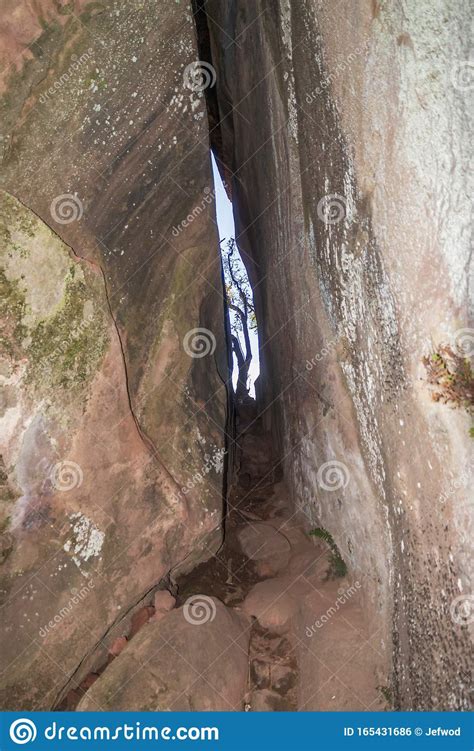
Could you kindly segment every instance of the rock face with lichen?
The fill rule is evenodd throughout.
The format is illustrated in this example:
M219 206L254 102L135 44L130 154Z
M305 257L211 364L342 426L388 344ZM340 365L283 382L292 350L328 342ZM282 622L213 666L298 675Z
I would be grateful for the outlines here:
M2 186L0 213L2 305L2 427L0 583L2 602L2 708L46 709L59 705L72 680L79 682L121 621L161 579L208 558L219 544L222 506L227 367L218 247L209 192L212 184L204 95L190 87L185 67L197 58L194 24L188 4L125 2L30 3L26 1L2 6L1 42Z
M0 248L2 295L2 457L0 469L0 579L3 676L0 706L13 709L63 708L76 688L95 680L110 657L118 660L89 696L99 696L130 671L130 655L149 647L149 635L162 629L153 621L129 653L117 654L138 621L148 626L151 595L214 554L221 538L228 362L225 344L221 270L214 222L209 153L209 137L234 200L239 243L254 287L262 372L258 388L264 423L256 441L269 430L295 505L313 529L330 538L359 586L366 618L364 648L376 658L379 687L403 709L467 709L472 605L469 415L432 399L422 363L433 347L445 344L472 355L472 323L468 316L470 254L467 115L471 101L467 0L406 0L403 5L377 0L175 0L68 0L4 0L0 20L0 93L1 141ZM321 681L309 659L301 672L304 697ZM201 81L190 65L199 58L207 64ZM237 660L243 691L245 655ZM317 648L331 650L329 630Z
M212 136L233 195L240 243L254 287L261 348L261 390L267 422L277 442L294 501L307 515L308 527L323 526L332 534L348 566L362 582L368 616L372 621L373 645L386 658L386 683L401 706L408 709L465 709L468 705L468 628L472 626L472 570L468 544L473 508L468 496L470 465L469 415L432 401L421 360L439 342L460 346L472 356L472 322L468 318L470 245L467 158L469 137L467 112L473 97L469 79L468 3L415 1L406 3L300 0L242 3L212 0L205 3L208 37L203 31L202 54L209 50L218 77L217 94L208 96L214 127Z

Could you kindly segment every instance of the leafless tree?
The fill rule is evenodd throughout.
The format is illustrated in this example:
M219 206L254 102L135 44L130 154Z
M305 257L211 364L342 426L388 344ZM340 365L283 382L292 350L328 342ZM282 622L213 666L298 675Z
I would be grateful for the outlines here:
M235 239L230 237L223 255L224 274L226 282L227 303L230 310L234 312L236 316L231 317L231 334L232 348L237 360L238 374L236 393L237 402L240 403L248 397L248 375L252 357L249 330L256 330L256 320L252 292L241 261L239 257ZM240 335L243 335L243 347L241 342Z

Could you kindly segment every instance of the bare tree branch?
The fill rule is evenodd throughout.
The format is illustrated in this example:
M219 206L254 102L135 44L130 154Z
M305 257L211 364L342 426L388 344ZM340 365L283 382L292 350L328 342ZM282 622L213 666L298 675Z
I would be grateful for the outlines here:
M248 282L238 267L238 260L233 256L236 249L235 239L231 238L227 244L227 253L225 258L224 269L228 277L229 295L228 306L237 316L240 326L231 321L231 330L232 348L237 360L238 372L236 395L238 401L245 399L248 395L247 383L249 370L252 359L251 345L249 331L250 324L249 317L255 315L251 290ZM243 351L239 337L240 328L244 338L245 352ZM240 305L235 303L232 298L236 295L240 300Z

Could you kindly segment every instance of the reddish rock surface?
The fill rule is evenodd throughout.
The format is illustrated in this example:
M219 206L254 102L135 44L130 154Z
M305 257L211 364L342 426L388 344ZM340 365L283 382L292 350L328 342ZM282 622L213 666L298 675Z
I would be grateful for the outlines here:
M468 3L398 3L283 0L267 3L207 0L195 23L192 1L86 3L82 0L5 0L0 10L0 100L1 136L0 249L2 297L2 445L0 451L1 708L20 710L70 708L107 709L236 709L265 710L378 709L394 700L402 709L468 710L472 583L469 415L432 398L421 359L444 341L471 355L473 329L468 315L471 193L468 183ZM259 405L246 403L237 416L238 439L227 443L240 473L229 504L223 503L225 429L228 394L221 269L212 201L209 137L234 200L238 240L254 287L260 350ZM202 56L212 62L217 84L205 92L189 79L189 65ZM178 608L144 606L153 591L177 582ZM122 633L133 637L125 651L110 653ZM228 511L226 541L221 549L223 505ZM185 605L197 593L206 599L202 608ZM341 554L350 577L333 580L341 571ZM204 612L212 615L203 625L193 620ZM210 472L201 471L218 454Z
M468 709L469 658L473 625L452 614L461 606L472 613L472 557L464 530L473 538L473 505L469 497L472 444L469 413L432 401L421 359L442 341L461 348L462 355L472 356L472 207L467 158L471 137L468 111L472 105L472 65L467 58L470 23L468 3L407 3L403 11L397 3L355 1L283 0L273 3L206 2L212 60L222 85L217 87L218 122L211 137L231 183L238 239L254 287L260 351L259 395L263 402L265 430L272 430L274 455L281 458L292 501L306 516L308 529L321 526L330 532L353 573L362 582L366 608L395 693L403 709Z
M154 598L154 606L156 611L163 611L167 612L171 610L175 607L176 603L176 598L172 596L170 592L166 590L162 590L155 593Z
M109 650L109 654L115 657L119 655L123 650L127 646L128 642L127 638L124 636L120 636L115 638Z
M145 606L137 611L133 616L131 622L131 627L128 636L129 639L132 639L139 631L150 619L155 613L155 607Z
M2 669L7 677L0 688L0 705L6 709L48 709L61 703L73 677L77 684L94 665L93 649L103 650L102 637L131 609L173 569L191 568L219 547L222 504L222 462L205 475L197 494L195 477L211 454L223 450L227 394L223 382L227 374L218 244L212 204L204 200L212 185L204 97L185 86L184 68L198 56L190 2L86 4L78 0L65 4L8 0L0 9L0 38L4 95L0 101L2 136L1 259L6 280L4 322L9 343L1 369L8 398L2 424L2 503L0 509L0 593L2 600ZM207 329L209 356L193 357L193 330ZM182 227L181 223L200 204L203 209Z
M227 608L214 597L207 602L210 616L199 623L190 619L185 607L172 610L158 623L152 622L136 636L127 649L108 668L83 699L78 708L81 712L98 709L109 710L181 711L242 710L248 670L249 619Z

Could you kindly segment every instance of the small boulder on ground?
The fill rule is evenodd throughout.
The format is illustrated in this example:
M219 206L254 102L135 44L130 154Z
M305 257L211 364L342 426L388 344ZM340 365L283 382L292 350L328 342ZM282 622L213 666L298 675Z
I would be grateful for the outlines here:
M267 712L272 711L284 711L286 708L284 701L281 696L277 693L267 689L262 689L252 693L250 697L250 711L263 711Z
M298 611L299 605L297 599L293 598L289 592L291 585L285 577L266 580L258 583L252 588L241 606L242 611L247 615L256 617L261 626L277 633L283 633L289 627L291 619Z
M160 611L169 612L175 607L176 603L176 598L172 596L168 590L160 590L155 593L154 600L154 606L156 611Z
M271 524L264 522L256 522L245 526L238 532L238 538L243 551L251 560L260 560L278 555L287 556L290 550L290 545L287 539Z
M80 685L80 689L85 692L86 691L92 686L99 677L99 673L90 672L81 683Z
M109 650L109 654L115 657L119 655L123 650L127 646L128 642L127 638L124 636L119 636L114 639Z
M130 630L128 636L129 639L133 638L140 630L150 619L155 613L155 608L152 606L145 606L136 611L133 616L131 620L131 625Z
M245 616L227 607L218 599L196 594L184 606L170 611L159 621L150 621L129 644L126 650L114 659L80 702L78 711L95 710L99 707L103 710L126 711L219 711L243 710L247 683L249 638L252 623Z

